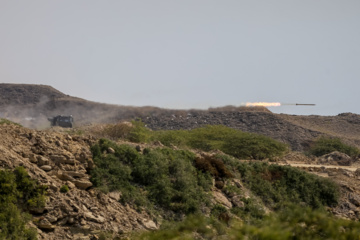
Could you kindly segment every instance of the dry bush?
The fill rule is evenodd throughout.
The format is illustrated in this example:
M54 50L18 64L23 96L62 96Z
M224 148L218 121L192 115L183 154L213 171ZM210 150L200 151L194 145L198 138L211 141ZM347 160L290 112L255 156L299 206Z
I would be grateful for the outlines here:
M110 124L105 127L102 131L104 136L105 136L111 139L124 139L128 138L130 133L133 128L133 127L132 123L128 122L121 122L114 124Z
M216 177L225 178L229 178L233 177L232 173L227 169L222 160L213 156L205 155L202 157L197 157L195 160L195 167L199 170L205 172L209 172L212 176Z

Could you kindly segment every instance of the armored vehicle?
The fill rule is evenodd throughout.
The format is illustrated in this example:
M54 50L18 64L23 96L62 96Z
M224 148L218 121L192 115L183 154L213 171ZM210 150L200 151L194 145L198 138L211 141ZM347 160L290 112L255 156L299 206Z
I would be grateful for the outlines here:
M50 122L51 126L58 126L66 128L72 128L73 126L73 119L72 115L68 116L65 116L59 115L48 119Z

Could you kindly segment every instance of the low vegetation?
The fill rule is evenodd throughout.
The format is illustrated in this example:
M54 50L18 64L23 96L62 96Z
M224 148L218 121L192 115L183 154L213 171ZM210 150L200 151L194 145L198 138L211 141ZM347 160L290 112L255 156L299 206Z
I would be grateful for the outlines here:
M27 222L31 219L31 215L26 212L28 212L35 208L39 208L44 207L46 198L46 186L41 186L37 184L37 182L31 179L23 167L17 167L14 171L4 170L0 170L0 239L36 239L36 230L26 226Z
M360 232L360 223L358 222L336 218L332 216L325 211L320 209L314 210L308 207L303 207L292 205L287 208L275 213L270 214L261 221L250 223L244 223L234 219L228 226L212 218L208 218L201 216L189 216L185 221L164 226L161 230L154 232L148 232L131 236L134 240L149 240L202 239L221 239L246 240L265 240L269 239L274 240L303 240L312 239L316 240L325 239L335 239L339 240L354 239L358 239Z
M358 148L348 145L344 143L338 138L330 138L322 137L314 141L314 142L311 147L309 153L315 156L320 156L336 151L344 153L352 157L356 157L360 154L360 150Z
M167 214L166 219L177 219L176 216L201 213L204 208L210 208L213 217L220 219L220 214L235 214L248 223L263 219L265 215L264 205L268 208L278 211L286 208L290 204L296 204L317 209L327 206L333 206L337 204L339 196L338 186L332 181L300 170L289 166L272 165L264 162L255 161L250 163L242 162L233 157L226 155L196 157L192 152L185 150L175 150L167 148L144 149L141 153L134 147L124 144L118 145L109 140L101 139L92 149L95 163L97 167L91 173L91 180L95 186L106 192L119 190L122 194L121 202L134 205L139 209L156 210ZM234 207L228 211L220 206L210 204L210 192L213 179L220 179L222 191L227 195L239 195L244 207ZM250 198L246 197L238 187L230 184L232 178L238 178L255 196ZM218 188L218 181L214 183Z
M223 159L224 163L237 174L245 185L264 202L266 206L274 209L278 209L290 203L302 204L314 208L319 208L325 206L333 206L337 204L339 199L339 189L337 184L329 179L314 175L290 166L284 166L273 164L269 164L265 162L252 162L250 163L240 162L227 156L218 156Z
M176 213L195 213L204 205L208 204L208 197L206 193L210 190L211 184L211 179L210 174L199 171L192 165L196 155L188 151L180 150L172 150L167 148L149 149L144 149L143 154L139 153L133 147L126 145L117 145L109 140L101 139L98 144L94 145L92 148L95 164L98 166L91 172L91 180L95 186L106 192L118 190L122 192L122 201L140 207L146 207L149 209L159 206L166 210L170 210ZM110 154L109 148L115 150Z
M60 192L65 193L66 193L70 190L69 189L68 185L64 185L60 188Z
M105 135L113 139L125 139L129 141L138 143L155 142L160 142L164 145L169 147L176 146L180 148L197 149L204 151L220 150L232 156L243 159L271 159L275 157L283 155L288 149L287 145L265 136L257 134L244 132L221 125L211 125L191 130L171 130L151 131L140 121L132 121L132 126L128 124L122 123L111 125L104 130Z
M93 158L97 167L91 172L91 180L95 186L105 192L118 191L122 193L121 202L130 204L141 210L146 210L155 217L160 215L165 220L160 231L136 235L132 239L196 239L200 236L205 239L243 239L338 239L339 233L325 224L330 224L337 230L341 229L349 239L360 231L360 225L353 222L340 220L326 213L325 208L336 206L339 200L339 187L332 181L289 166L281 166L260 161L242 162L238 158L264 159L279 156L288 150L285 145L263 136L250 134L220 126L209 126L189 131L148 131L141 122L137 122L136 131L129 130L127 137L132 136L133 142L151 142L160 141L165 147L139 149L125 144L118 145L108 139L102 139L92 147ZM213 202L211 190L215 187L230 198L235 195L239 201L230 209L221 204ZM225 153L215 155L207 154L196 155L189 150L173 150L182 148L187 149L194 148L208 151L219 149ZM187 218L184 222L165 222L180 219ZM236 186L236 181L244 187ZM235 219L242 219L241 224Z

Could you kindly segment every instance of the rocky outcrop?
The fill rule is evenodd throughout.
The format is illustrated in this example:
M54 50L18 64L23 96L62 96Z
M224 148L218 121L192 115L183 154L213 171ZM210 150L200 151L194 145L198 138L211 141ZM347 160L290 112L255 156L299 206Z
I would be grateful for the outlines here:
M105 194L93 189L88 170L94 167L90 146L95 140L91 137L72 137L66 134L31 130L13 125L0 125L0 167L10 169L20 166L24 166L31 177L38 180L40 184L48 186L48 194L45 209L33 209L34 216L32 221L38 229L38 235L40 239L89 239L97 232L105 231L115 233L124 233L136 230L147 229L157 229L158 225L144 212L140 213L128 206L120 203L121 196L120 192ZM69 186L67 191L59 190L65 185Z
M318 158L318 160L319 164L332 165L347 166L351 166L354 160L349 156L347 154L336 151L335 151L328 154L322 156Z

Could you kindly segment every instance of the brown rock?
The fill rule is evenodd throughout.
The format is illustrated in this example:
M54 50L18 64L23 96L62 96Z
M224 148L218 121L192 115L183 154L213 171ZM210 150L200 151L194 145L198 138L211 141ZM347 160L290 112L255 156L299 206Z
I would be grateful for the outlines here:
M39 228L43 230L49 231L53 231L55 228L55 226L50 223L47 219L41 219L39 222L35 223L38 227Z
M56 174L56 176L60 179L64 181L74 181L74 178L73 178L66 173L67 172L58 171Z
M48 215L47 217L46 215L46 219L51 223L53 223L57 221L58 219L58 218L52 215Z
M344 153L338 152L339 151L335 151L328 154L321 156L318 160L319 163L322 164L326 164L344 166L349 166L351 165L353 161L351 157Z
M50 159L56 163L57 164L63 163L62 164L66 163L67 158L65 156L61 155L52 155L51 154Z
M54 143L59 147L63 147L63 143L58 140Z
M110 192L109 195L109 197L117 201L119 201L121 197L121 192L113 191L115 192Z
M40 167L41 169L47 172L52 170L52 167L49 165L44 165Z
M70 135L66 135L66 140L72 141L72 137Z
M74 178L83 178L88 176L84 173L75 171L67 171L63 173L66 174Z
M348 199L349 197L349 201L353 204L358 207L360 206L360 196L355 194L350 193Z
M90 181L86 180L73 180L72 182L74 183L77 188L85 190L93 185Z
M115 153L115 150L113 148L109 147L107 150L108 153L113 154Z
M36 154L31 154L29 157L30 162L35 163L35 165L38 161L35 155Z
M105 218L101 216L99 216L95 217L91 212L85 212L84 215L85 216L87 220L98 223L103 223L105 222Z
M46 158L42 156L37 156L37 162L38 166L49 165L49 160Z
M67 181L66 184L69 188L70 189L74 189L76 187L75 184L70 181Z
M156 223L151 220L144 220L142 223L144 227L148 230L155 230L159 228L157 226Z
M221 204L228 208L232 208L232 204L226 197L223 193L218 191L214 191L213 194L214 199L216 202Z

